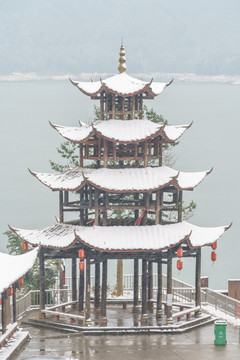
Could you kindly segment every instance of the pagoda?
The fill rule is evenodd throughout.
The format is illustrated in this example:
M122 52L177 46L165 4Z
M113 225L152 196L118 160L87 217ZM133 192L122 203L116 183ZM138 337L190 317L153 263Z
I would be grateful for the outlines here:
M208 228L196 226L183 220L183 190L192 191L212 170L196 172L184 172L173 169L163 164L163 150L165 145L175 143L191 125L181 125L173 126L155 123L143 118L143 99L153 99L172 83L146 82L129 76L126 72L125 48L121 46L118 70L119 74L103 80L87 82L79 82L71 80L72 84L84 94L100 102L100 118L89 125L80 121L79 127L68 127L54 124L50 125L65 139L79 146L79 166L60 173L41 173L30 171L33 176L50 189L59 192L59 221L49 227L38 230L29 230L10 228L24 241L34 246L41 245L39 254L41 279L40 298L40 310L44 313L45 303L44 260L54 258L72 259L72 301L76 303L77 312L85 314L86 319L90 319L90 268L94 268L94 311L100 314L102 321L106 323L107 276L108 260L113 259L121 260L126 259L133 260L134 283L133 300L133 311L138 311L141 300L141 315L142 325L147 323L148 311L153 311L153 264L157 263L158 281L156 307L156 316L162 316L162 265L167 264L167 293L166 314L167 324L172 324L172 260L178 258L177 267L181 270L183 257L193 257L196 261L195 275L196 285L195 306L200 306L201 247L208 245L216 249L216 241L230 226L224 226ZM141 299L139 297L139 266L141 260L142 270ZM80 256L79 285L77 288L77 260ZM73 221L65 221L66 214L75 214ZM125 216L116 217L116 213Z

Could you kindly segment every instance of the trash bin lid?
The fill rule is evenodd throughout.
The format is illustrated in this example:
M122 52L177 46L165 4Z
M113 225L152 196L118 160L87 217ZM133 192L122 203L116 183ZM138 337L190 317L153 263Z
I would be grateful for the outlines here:
M217 320L213 323L216 325L227 325L227 322L223 320Z

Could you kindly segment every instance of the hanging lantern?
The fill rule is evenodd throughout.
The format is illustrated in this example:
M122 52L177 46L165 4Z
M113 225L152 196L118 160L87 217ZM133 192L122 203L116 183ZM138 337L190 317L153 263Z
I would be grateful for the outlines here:
M78 255L80 259L84 259L85 257L85 250L84 249L80 249L78 252Z
M0 305L2 305L2 296L0 296Z
M8 295L11 296L13 295L13 288L9 288Z
M216 252L212 251L211 254L211 259L214 263L215 260L216 262L217 256Z
M215 243L211 243L213 244L211 245L213 250L216 250L217 248L217 241L213 242Z
M22 244L22 249L23 251L27 251L28 249L28 244L25 240Z
M19 281L19 284L22 285L24 284L24 278L22 276Z
M183 249L182 248L178 248L177 251L177 257L180 258L183 256Z
M80 272L82 270L84 270L85 266L85 265L84 261L80 261L79 264L79 268Z
M183 266L183 262L180 260L178 260L177 263L177 268L178 270L182 270Z

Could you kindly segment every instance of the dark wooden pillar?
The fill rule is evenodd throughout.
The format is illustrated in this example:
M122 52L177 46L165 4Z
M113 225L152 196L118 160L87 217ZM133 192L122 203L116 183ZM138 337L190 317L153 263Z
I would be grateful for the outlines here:
M106 139L103 139L103 158L104 162L103 167L106 168L107 168L108 164L108 143Z
M82 167L83 167L83 144L79 144L79 166Z
M8 294L8 290L7 290L2 293L2 333L5 333L7 325L10 323L11 315L10 303L10 299Z
M148 310L152 312L153 310L153 301L152 303L153 297L153 265L152 261L149 261L148 264Z
M72 258L72 301L78 300L77 299L77 284L76 267L76 258L74 258L76 257ZM76 308L75 304L74 306L73 304L72 308Z
M123 294L123 261L122 259L118 259L117 262L117 296L122 296Z
M201 248L197 248L196 251L196 272L195 277L196 275L195 282L195 305L197 306L201 306Z
M60 222L63 222L64 221L63 208L63 191L59 191L59 218Z
M90 259L88 256L86 259L86 297L85 315L86 322L89 323L90 320L91 322L90 315L91 317L90 310Z
M17 321L16 303L16 293L17 285L15 284L14 283L12 287L13 287L12 303L12 309L13 311L12 310L13 318L13 323Z
M106 192L105 191L103 196L104 198L104 205L103 220L103 226L107 226L107 212L109 204L109 193Z
M105 259L102 263L102 286L101 303L101 323L105 323L107 322L106 315L106 308L107 290L107 259Z
M39 263L40 279L40 316L41 318L45 318L45 316L41 311L45 309L45 274L44 257L44 249L42 248L40 248L39 255Z
M84 306L84 270L79 270L79 281L78 298L78 313L83 314Z
M95 281L94 302L94 306L95 310L97 313L100 312L100 262L96 260L95 267Z
M182 191L179 191L178 204L178 222L181 222L182 220L182 199L183 201L182 196Z
M143 259L142 259L142 319L141 319L143 324L146 324L147 322L147 317L148 319L147 312L147 278L148 280L147 273L147 260Z
M162 255L160 255L157 265L158 265L157 285L157 310L156 315L157 317L161 317L162 315Z
M167 308L166 306L167 314L167 324L171 324L173 323L172 314L172 250L170 249L168 250L167 265Z
M138 259L135 258L134 261L134 292L133 297L134 295L133 302L133 312L138 312L139 310L138 304L138 300L139 282L139 274L138 263Z
M95 225L98 225L99 223L99 198L98 200L99 196L99 190L95 188L95 193L94 197L95 196L94 200L95 216Z
M160 190L157 190L156 193L155 211L155 223L156 225L159 224L160 220Z
M80 226L84 226L84 209L80 209ZM84 189L83 187L80 191L80 207L83 203L84 199Z

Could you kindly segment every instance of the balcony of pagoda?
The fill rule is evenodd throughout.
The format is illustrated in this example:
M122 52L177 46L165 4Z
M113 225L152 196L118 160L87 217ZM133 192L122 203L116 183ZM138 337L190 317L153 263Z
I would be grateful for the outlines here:
M88 139L86 142L79 145L80 151L80 166L83 166L83 160L91 160L100 161L103 167L107 167L115 164L109 164L109 162L130 161L134 161L137 166L148 166L149 161L153 160L157 160L157 165L162 166L162 147L164 142L161 136L156 137L145 141L140 142L124 143L117 142L105 139L96 137Z
M181 221L182 207L182 191L177 190L174 186L170 186L163 189L150 192L120 193L103 191L88 185L73 194L67 191L60 192L60 218L61 222L65 222L65 215L68 213L78 213L79 217L72 222L84 226L100 225L98 226L124 225L143 225L166 224L173 223Z

